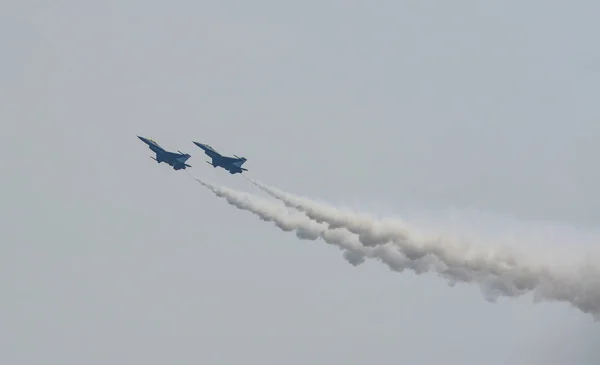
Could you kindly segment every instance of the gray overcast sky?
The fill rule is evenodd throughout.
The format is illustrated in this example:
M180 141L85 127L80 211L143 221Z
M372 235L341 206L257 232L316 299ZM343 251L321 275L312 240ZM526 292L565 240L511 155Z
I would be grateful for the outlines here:
M184 172L175 172L150 160L150 150L134 136L153 137L166 147L191 153L191 173L234 188L260 193L244 179L205 165L206 157L190 140L209 143L223 153L247 156L250 176L284 190L406 218L488 234L490 242L531 221L558 222L593 231L589 234L569 229L557 245L596 244L600 219L599 171L600 107L600 51L597 46L599 1L590 1L304 1L293 4L275 1L167 1L114 0L96 1L5 1L0 12L0 37L3 47L0 72L0 166L2 170L0 284L0 362L4 364L281 364L401 364L597 364L600 327L588 316L565 304L533 304L530 297L487 303L476 286L450 287L433 275L396 274L376 261L355 268L342 259L340 251L320 241L303 241L217 199ZM485 218L459 214L459 223L445 223L438 217L449 207L487 212ZM529 237L552 236L559 223L532 224ZM484 231L505 215L514 220L501 232Z

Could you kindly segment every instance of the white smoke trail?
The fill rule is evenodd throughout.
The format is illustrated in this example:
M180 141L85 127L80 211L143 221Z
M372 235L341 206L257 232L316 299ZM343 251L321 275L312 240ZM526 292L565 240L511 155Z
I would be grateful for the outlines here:
M195 179L201 184L209 189L217 196L225 199L229 204L242 210L248 211L256 215L262 220L274 223L277 227L286 232L295 231L298 238L305 240L314 240L321 238L326 242L337 246L344 251L344 257L355 266L362 264L366 258L377 258L388 265L392 270L401 272L410 265L410 261L397 252L385 246L376 250L369 248L363 247L353 234L342 229L330 230L324 225L311 220L301 213L291 213L282 207L249 194L224 187L220 187L199 179Z
M372 247L391 242L397 245L401 252L409 258L415 260L428 255L434 255L448 266L448 270L455 270L457 275L466 269L474 273L480 272L482 267L480 262L486 261L484 276L490 275L501 276L506 270L511 269L514 275L519 274L515 278L517 284L514 288L515 292L532 290L538 284L530 282L531 277L527 271L532 265L530 263L527 268L518 267L520 261L517 253L511 253L507 249L485 250L476 250L464 243L450 240L444 237L432 238L419 237L402 222L397 220L390 220L378 221L368 215L342 211L336 208L294 195L260 183L246 177L250 181L258 187L287 206L303 212L311 219L318 222L327 224L330 229L339 228L344 228L357 235L359 240L364 246Z
M361 245L359 228L373 229L369 220L362 224L352 221L355 217L347 213L342 217L331 217L332 211L325 214L321 211L317 214L327 222L339 222L341 227L331 228L324 224L317 222L302 214L291 215L281 206L262 201L257 197L214 185L197 179L203 185L238 208L252 212L264 220L274 222L281 230L288 231L295 230L298 237L304 239L314 239L321 237L327 242L338 246L344 250L346 259L355 265L359 264L366 257L379 259L395 271L411 270L418 274L434 271L451 283L462 282L479 284L483 290L487 300L493 301L498 296L515 297L533 293L535 301L557 301L568 302L583 312L590 314L596 319L600 321L600 277L597 270L592 266L567 270L556 267L539 265L522 257L506 253L502 256L488 250L476 250L472 247L435 240L424 241L420 238L412 237L409 231L404 227L400 241L395 235L390 235L392 243L384 243L368 246ZM309 204L315 204L297 197L301 202L287 203L291 206L317 210ZM347 232L352 230L358 233L359 237Z
M284 203L287 206L303 212L310 218L315 221L327 224L331 229L336 228L345 228L351 232L358 235L362 244L366 246L373 246L396 240L407 240L408 229L400 221L378 221L368 215L342 211L334 207L312 201L280 190L263 184L246 177L250 181L268 194Z

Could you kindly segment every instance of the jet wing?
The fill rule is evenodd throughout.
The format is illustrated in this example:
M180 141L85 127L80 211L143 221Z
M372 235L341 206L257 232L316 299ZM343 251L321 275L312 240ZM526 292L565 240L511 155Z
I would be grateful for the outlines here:
M163 154L169 159L175 160L184 157L188 157L188 158L190 157L185 154L181 153L179 153L165 151Z
M232 164L240 160L238 158L223 156L219 159L223 160L223 162Z
M182 156L182 154L178 153L165 151L163 154L168 157L171 158L177 158Z

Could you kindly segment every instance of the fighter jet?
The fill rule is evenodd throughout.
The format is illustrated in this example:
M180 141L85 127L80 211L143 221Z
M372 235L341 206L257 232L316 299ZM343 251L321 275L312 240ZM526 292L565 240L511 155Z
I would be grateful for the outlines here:
M189 154L185 154L180 151L178 153L166 151L165 149L158 145L156 141L144 137L138 136L138 138L148 145L150 150L156 153L156 157L150 157L159 163L164 162L173 167L174 170L178 170L185 169L192 166L187 164L186 161L192 156Z
M245 158L236 156L232 157L224 156L215 151L210 145L196 142L192 142L196 145L205 151L205 154L209 156L212 160L211 162L207 161L207 163L215 168L220 167L230 172L230 174L242 173L242 171L249 171L241 166L248 160Z

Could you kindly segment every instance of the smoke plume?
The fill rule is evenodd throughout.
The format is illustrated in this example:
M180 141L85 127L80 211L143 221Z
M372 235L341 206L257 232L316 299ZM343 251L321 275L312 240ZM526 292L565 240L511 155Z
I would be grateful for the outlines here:
M408 269L418 274L433 272L446 279L452 285L458 282L479 284L487 300L493 301L499 296L516 297L531 293L535 301L559 301L569 303L585 313L591 314L596 320L600 320L600 275L593 266L562 268L550 265L544 265L522 255L505 251L500 253L490 248L476 247L442 238L426 238L416 236L403 224L394 221L380 222L368 217L342 211L254 183L289 206L302 212L291 212L284 206L278 205L252 195L216 185L197 179L203 185L235 207L251 212L263 220L272 222L283 231L295 231L298 238L313 240L319 238L344 250L344 256L352 265L358 265L368 258L378 259L394 271L401 272Z
M519 283L515 289L528 291L538 284L529 282L530 276L518 266L521 261L518 253L510 252L506 249L498 250L476 250L465 243L454 241L444 237L419 237L402 222L397 220L378 221L368 215L344 211L270 187L247 178L252 183L268 194L282 202L287 206L302 212L309 218L315 221L327 224L330 229L343 228L357 235L361 244L368 247L373 247L391 242L397 246L400 251L410 259L416 260L427 255L434 255L448 266L448 270L456 270L455 275L460 275L466 266L472 272L478 272L482 266L479 261L487 260L487 274L499 276L509 267L516 276L515 280Z

